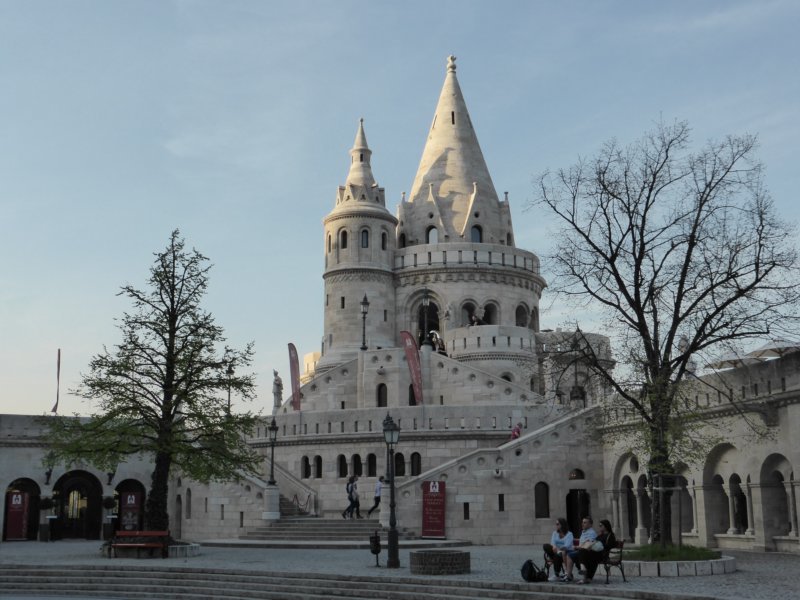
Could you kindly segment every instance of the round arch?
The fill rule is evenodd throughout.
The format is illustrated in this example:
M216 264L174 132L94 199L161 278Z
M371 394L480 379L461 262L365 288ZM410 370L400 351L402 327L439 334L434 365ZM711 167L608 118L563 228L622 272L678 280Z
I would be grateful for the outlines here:
M41 492L38 484L30 478L20 478L15 480L7 487L5 497L5 510L3 521L3 540L35 540L38 534L39 522L39 507Z
M102 485L96 476L86 471L80 470L75 470L66 473L58 479L53 489L53 497L57 519L54 525L57 531L52 532L56 537L67 538L100 539L102 527Z

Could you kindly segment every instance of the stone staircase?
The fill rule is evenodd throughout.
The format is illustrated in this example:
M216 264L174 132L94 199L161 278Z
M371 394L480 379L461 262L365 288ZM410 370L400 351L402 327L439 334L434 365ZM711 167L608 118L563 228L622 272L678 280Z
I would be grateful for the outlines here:
M307 511L302 509L295 501L280 494L279 501L279 510L282 517L286 517L307 516Z
M299 517L287 517L268 525L251 528L243 535L239 536L240 540L257 541L299 541L336 542L355 541L367 543L369 537L376 530L383 531L378 518L350 519L331 519L297 516ZM399 529L400 539L415 539L407 530ZM385 538L385 532L380 534Z
M270 599L299 600L333 599L342 600L374 600L378 598L390 598L394 600L471 600L487 598L521 600L566 600L570 598L620 600L640 597L635 590L622 590L597 586L586 589L558 584L537 584L450 580L429 577L423 578L381 576L353 576L298 573L260 572L220 569L213 570L181 567L170 568L152 565L154 561L147 561L147 566L77 566L39 567L12 565L0 565L0 596L38 596L120 598L154 598L166 600L205 600L209 599L242 600ZM648 591L647 600L668 600L668 595Z

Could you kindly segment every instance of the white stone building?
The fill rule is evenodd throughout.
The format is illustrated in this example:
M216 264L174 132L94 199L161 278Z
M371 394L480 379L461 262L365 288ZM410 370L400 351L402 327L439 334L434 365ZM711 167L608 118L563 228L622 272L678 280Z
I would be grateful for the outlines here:
M279 429L274 472L281 495L317 515L341 519L347 476L359 474L363 504L368 504L376 478L386 472L387 454L381 427L388 412L402 430L395 458L399 526L421 532L423 481L446 482L446 536L484 544L540 543L549 539L555 517L566 515L575 528L584 513L611 520L622 537L646 541L649 503L641 460L629 451L625 412L596 436L601 404L610 400L585 372L569 363L570 332L540 330L539 301L546 287L536 255L516 246L507 197L498 197L469 116L451 57L412 190L392 215L375 177L363 122L358 125L348 174L323 222L324 329L320 351L305 356L300 410L294 410L287 395L274 412ZM797 488L792 469L800 458L791 436L799 429L800 359L796 353L726 377L731 389L749 390L743 402L775 435L742 445L748 425L721 400L706 400L709 418L725 424L731 440L714 448L702 466L681 468L686 489L672 501L682 509L680 530L686 539L703 545L800 551L797 534ZM275 516L267 481L269 448L265 421L250 442L265 453L264 476L227 484L201 485L176 476L171 487L172 527L176 536L194 540L235 537ZM0 464L0 483L7 491L23 488L38 496L58 495L62 503L76 491L96 521L99 497L134 488L144 494L150 477L145 464L121 465L113 477L85 468L77 479L57 472L46 480L38 465L47 447L30 417L0 416L4 460ZM415 393L401 337L403 330L425 343L435 331L436 347L423 343L419 351L423 397ZM608 339L598 334L584 334L597 353L612 361ZM511 428L522 422L522 437L509 442ZM388 502L385 495L379 520L386 526Z

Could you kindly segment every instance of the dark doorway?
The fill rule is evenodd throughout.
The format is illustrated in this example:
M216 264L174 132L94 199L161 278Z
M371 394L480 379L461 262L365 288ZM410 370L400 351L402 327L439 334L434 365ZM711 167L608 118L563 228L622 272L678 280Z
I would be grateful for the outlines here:
M418 310L418 343L420 347L425 340L426 336L430 337L430 332L433 331L440 332L439 313L439 308L432 300L427 308L427 331L425 331L425 308L421 303Z
M591 505L589 493L584 489L573 489L568 493L566 498L567 512L567 519L569 528L575 537L579 537L581 530L581 521L583 517L591 515Z
M100 539L102 520L102 486L96 477L86 471L71 471L60 478L54 487L54 501L56 505L56 513L58 517L57 535L62 538Z
M6 504L3 525L3 540L35 540L38 535L40 490L38 485L32 479L22 478L12 482L6 490Z

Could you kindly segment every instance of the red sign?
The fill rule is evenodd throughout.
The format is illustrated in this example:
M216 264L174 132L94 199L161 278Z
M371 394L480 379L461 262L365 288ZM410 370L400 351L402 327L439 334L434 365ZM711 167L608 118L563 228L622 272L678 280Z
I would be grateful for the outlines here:
M7 492L6 501L7 512L6 525L6 539L10 541L23 540L27 540L29 497L28 493L16 491Z
M418 406L423 404L422 380L419 353L416 342L410 332L406 331L401 331L401 338L405 353L406 359L410 372L415 399Z
M445 530L446 483L442 481L426 481L422 483L423 498L422 507L423 509L421 538L434 538L443 539L446 537Z
M121 529L128 531L139 530L139 518L141 510L141 494L138 492L120 492L121 517L120 521Z

